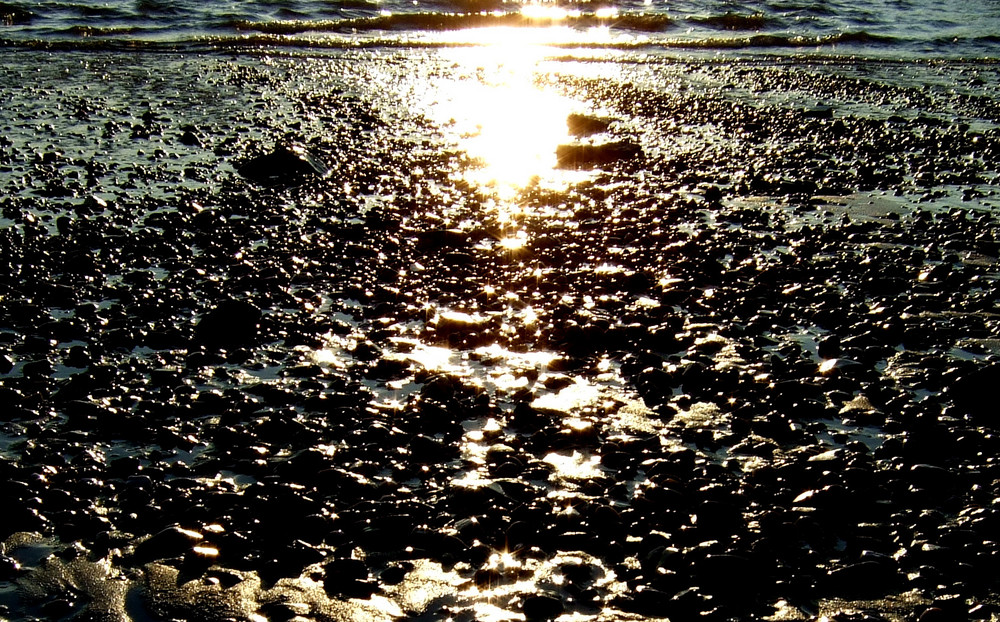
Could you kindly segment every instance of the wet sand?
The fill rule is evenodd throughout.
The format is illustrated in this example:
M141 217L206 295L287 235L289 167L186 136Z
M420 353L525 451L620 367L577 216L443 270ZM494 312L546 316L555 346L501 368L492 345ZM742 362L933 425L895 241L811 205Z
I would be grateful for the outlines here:
M987 620L998 618L998 445L993 394L998 377L998 67L990 63L650 57L493 60L464 51L359 50L309 56L28 53L0 67L0 246L0 485L6 506L0 596L4 618L123 620L564 619ZM260 184L237 171L281 142L294 142L331 169L326 177L308 169ZM530 101L538 124L515 105Z

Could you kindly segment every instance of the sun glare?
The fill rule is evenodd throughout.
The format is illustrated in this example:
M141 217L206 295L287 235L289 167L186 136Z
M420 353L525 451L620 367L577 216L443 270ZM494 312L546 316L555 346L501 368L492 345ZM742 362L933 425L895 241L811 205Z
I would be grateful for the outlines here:
M512 236L506 237L499 241L499 245L506 250L511 251L523 249L527 242L527 235L524 231L519 231Z
M526 19L545 21L545 26L482 28L469 29L457 34L471 46L442 50L441 55L454 64L457 72L428 87L426 114L452 134L458 146L468 154L470 165L463 173L465 180L497 201L499 211L512 210L520 191L533 184L565 186L570 174L557 169L556 149L570 139L566 118L582 107L579 103L544 87L548 57L554 52L551 45L574 30L559 23L568 13L565 9L547 5L526 5L522 11Z
M541 20L550 20L554 21L563 20L573 15L578 15L579 11L570 11L565 8L554 5L542 4L529 4L522 7L520 12L522 16L530 19Z
M454 85L448 102L442 111L461 128L462 145L476 164L466 175L468 181L505 201L513 199L517 192L537 178L553 171L556 165L556 147L568 138L566 120L573 107L572 102L561 96L544 91L536 86L536 68L544 53L542 49L522 39L520 29L509 29L507 41L489 45L477 50L482 68L482 80Z

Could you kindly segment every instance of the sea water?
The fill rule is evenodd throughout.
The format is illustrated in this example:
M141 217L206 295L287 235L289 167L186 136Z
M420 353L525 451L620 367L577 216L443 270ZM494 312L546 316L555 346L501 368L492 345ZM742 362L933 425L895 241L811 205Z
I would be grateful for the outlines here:
M547 27L542 38L569 47L679 48L704 50L805 51L866 56L975 58L996 57L1000 51L1000 0L958 0L950 3L931 0L809 0L729 1L597 0L537 2L502 0L253 0L242 2L179 0L147 0L125 1L78 0L65 2L0 2L0 46L130 48L148 46L172 49L254 46L354 47L467 45L481 42L469 30L500 29L524 26Z

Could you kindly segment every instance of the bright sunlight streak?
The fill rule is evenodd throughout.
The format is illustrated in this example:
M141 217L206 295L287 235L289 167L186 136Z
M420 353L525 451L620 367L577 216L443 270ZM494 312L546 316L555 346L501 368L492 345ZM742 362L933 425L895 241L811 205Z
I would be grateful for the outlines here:
M458 66L464 68L464 79L451 79L433 86L428 92L429 116L454 133L460 147L468 154L473 164L463 175L467 181L505 203L512 201L520 190L534 182L563 186L569 182L570 172L556 170L556 147L570 140L567 125L567 117L582 106L578 103L544 87L544 63L553 50L548 45L572 29L559 25L543 27L470 29L463 35L478 46L441 52ZM523 10L525 15L557 23L566 10L545 5L528 5Z
M476 185L490 190L503 200L508 200L535 178L553 171L556 165L556 146L569 139L566 120L574 105L566 98L539 89L535 83L537 66L545 50L521 40L519 29L509 29L507 41L475 50L484 69L483 80L454 84L450 100L440 111L454 121L461 134L464 148L478 166L467 173L467 179Z
M554 5L542 4L529 4L522 7L520 12L522 16L530 19L553 20L560 20L565 19L574 13L579 15L579 10L571 13L568 9Z

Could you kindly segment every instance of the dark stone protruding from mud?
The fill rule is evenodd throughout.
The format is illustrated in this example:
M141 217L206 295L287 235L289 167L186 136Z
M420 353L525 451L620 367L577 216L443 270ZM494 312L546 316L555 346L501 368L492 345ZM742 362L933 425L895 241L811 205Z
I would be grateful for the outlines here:
M196 131L190 130L186 130L182 135L180 139L180 143L187 146L198 147L203 147L202 139Z
M570 134L574 136L588 136L605 132L610 128L611 120L577 113L572 113L567 118L567 126Z
M240 175L256 183L267 186L284 185L293 185L304 182L307 178L315 176L326 178L331 174L331 170L324 161L300 144L278 145L271 153L255 157L239 167L238 171Z
M826 581L826 586L830 593L843 597L866 598L877 598L902 587L903 579L893 564L891 558L886 558L886 561L865 561L845 566L829 572Z
M811 108L806 108L803 112L803 116L807 118L824 119L828 119L833 118L834 114L833 108L826 106L816 106Z
M330 595L348 598L369 598L377 589L377 585L369 579L369 570L361 560L346 558L338 558L324 565L324 576L323 583L325 591Z
M559 145L556 150L557 161L560 168L573 169L587 169L596 168L637 157L643 152L637 144L626 141L616 141L599 144L569 144Z
M184 556L193 546L201 541L203 537L200 533L185 529L175 525L167 528L150 537L137 545L132 557L133 561L137 563L144 563L157 560Z
M542 593L527 597L524 602L523 606L523 610L526 620L552 620L563 614L564 608L562 601L556 596L551 594Z

